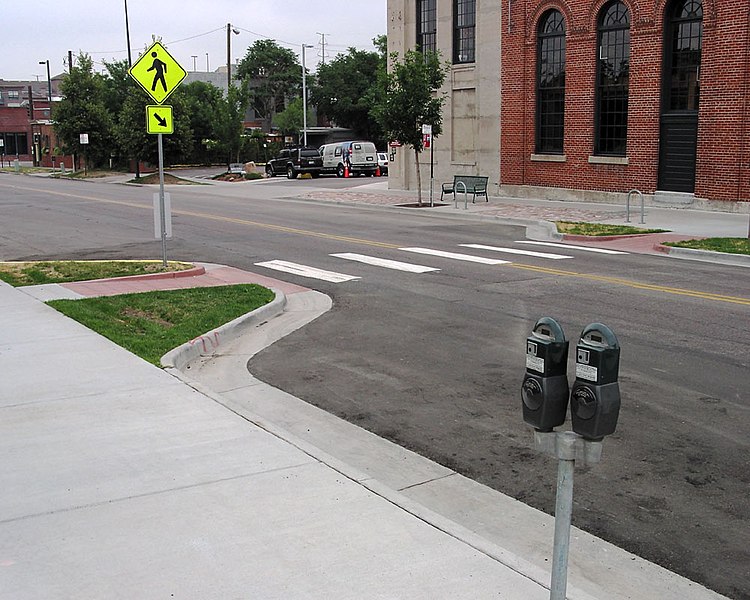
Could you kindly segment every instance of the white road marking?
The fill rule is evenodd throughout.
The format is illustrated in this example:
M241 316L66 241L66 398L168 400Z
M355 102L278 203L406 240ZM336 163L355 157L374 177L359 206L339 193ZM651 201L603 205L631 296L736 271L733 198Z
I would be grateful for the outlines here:
M458 244L462 247L487 250L534 257L556 260L565 259L572 259L572 256L550 253L546 253L530 251L504 247L497 247L488 245L476 244Z
M630 253L626 252L607 249L573 245L548 242L522 240L515 243L539 245L568 249L575 249L597 253L617 255L626 255Z
M416 253L435 256L452 259L491 265L509 264L509 261L499 260L464 254L448 252L425 248L420 248L399 248L399 250Z
M255 263L256 265L279 271L290 273L302 276L326 281L334 283L340 283L348 281L360 279L360 277L343 274L324 270L304 265L278 260Z
M341 253L337 254L331 254L331 256L363 263L375 266L383 267L398 270L415 273L421 273L439 271L440 269L426 266L379 258L355 253Z

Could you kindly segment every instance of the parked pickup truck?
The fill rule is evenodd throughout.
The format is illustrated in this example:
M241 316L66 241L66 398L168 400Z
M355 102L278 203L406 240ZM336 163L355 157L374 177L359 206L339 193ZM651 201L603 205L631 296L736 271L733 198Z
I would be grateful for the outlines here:
M268 161L265 170L268 177L272 177L278 175L286 174L289 179L295 179L301 173L310 173L313 178L317 178L322 170L323 165L322 158L318 150L314 148L299 147L301 148L287 148L280 151L277 157Z

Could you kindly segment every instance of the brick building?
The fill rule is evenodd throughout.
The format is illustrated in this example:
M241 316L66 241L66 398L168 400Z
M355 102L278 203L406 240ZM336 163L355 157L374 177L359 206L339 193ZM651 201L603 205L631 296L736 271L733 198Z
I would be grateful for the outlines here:
M748 1L704 0L659 0L647 3L628 0L515 0L503 18L501 179L508 192L542 192L549 197L571 196L562 190L626 192L632 187L665 200L750 200L750 30Z
M48 81L10 81L0 79L0 145L0 155L3 159L3 164L17 159L25 162L30 161L43 166L59 166L64 157L55 155L54 150L60 146L52 126ZM52 102L58 100L57 89L62 75L51 79ZM72 166L72 158L66 156L68 167Z
M431 9L437 13L433 32L444 58L453 58L452 76L444 89L453 100L457 69L455 48L464 42L464 22L476 23L472 36L477 48L473 65L480 101L476 105L477 129L485 136L500 132L492 143L477 143L475 164L461 165L452 160L457 126L452 110L445 111L445 136L437 142L445 147L440 177L468 169L491 178L500 194L567 199L621 200L634 187L656 200L679 204L703 200L750 201L750 0L649 0L510 0L506 3L486 0L389 0L389 51L421 44ZM496 101L499 105L499 129L490 124ZM408 176L394 179L394 187L410 188Z

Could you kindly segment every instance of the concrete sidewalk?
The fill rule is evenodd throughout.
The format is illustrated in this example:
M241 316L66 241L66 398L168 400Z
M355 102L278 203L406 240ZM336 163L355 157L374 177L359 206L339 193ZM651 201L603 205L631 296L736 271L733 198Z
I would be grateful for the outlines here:
M178 369L158 369L39 302L34 296L0 282L0 450L4 459L0 465L0 598L11 600L75 598L197 598L320 599L419 598L536 600L546 599L553 519L253 379L245 367L248 356L320 315L331 307L327 296L295 286L279 292L278 316L231 323L205 357ZM702 600L721 596L577 530L573 532L569 592L570 599L623 599ZM211 285L236 279L280 286L255 274L207 264L207 273L180 279L182 285Z

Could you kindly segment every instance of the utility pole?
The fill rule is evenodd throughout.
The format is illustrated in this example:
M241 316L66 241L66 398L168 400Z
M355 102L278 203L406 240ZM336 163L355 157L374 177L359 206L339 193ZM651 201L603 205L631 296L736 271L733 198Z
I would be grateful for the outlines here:
M193 60L193 71L196 72L197 70L196 62L198 57L197 55L191 55L191 57Z
M229 97L229 91L231 87L231 33L233 33L238 36L240 32L238 29L232 27L230 23L227 23L227 97Z
M327 34L319 32L316 34L321 36L320 46L321 44L321 64L325 65L326 59L326 52L325 48L326 46L325 38Z
M127 0L124 0L125 15L126 35L127 46L128 56L128 63L129 69L132 68L132 59L130 39L129 30L129 22L128 13ZM138 179L140 178L140 160L136 155L135 162L135 178Z
M307 148L307 103L306 80L307 76L306 69L305 52L306 48L312 48L314 46L302 44L302 73L303 117L303 146Z

